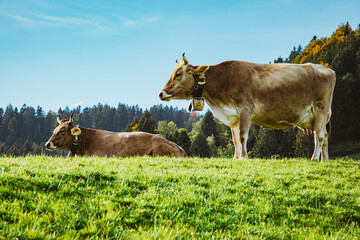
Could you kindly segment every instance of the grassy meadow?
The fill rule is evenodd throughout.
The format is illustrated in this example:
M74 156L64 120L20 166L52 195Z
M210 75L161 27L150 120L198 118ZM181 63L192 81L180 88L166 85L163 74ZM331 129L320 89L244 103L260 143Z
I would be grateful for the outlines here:
M273 160L251 159L242 161L231 159L172 158L150 157L122 158L77 157L73 158L40 156L29 156L25 157L0 157L0 239L360 239L360 161L342 159L319 162L306 159L291 159Z

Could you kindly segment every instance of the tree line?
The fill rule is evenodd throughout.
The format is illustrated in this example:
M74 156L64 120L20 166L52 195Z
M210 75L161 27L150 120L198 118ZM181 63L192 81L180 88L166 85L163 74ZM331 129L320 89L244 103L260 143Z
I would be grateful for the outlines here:
M107 104L103 105L99 103L97 106L83 108L79 107L71 110L67 107L64 109L59 109L56 113L52 111L45 113L41 107L34 108L24 104L20 110L12 105L8 105L5 110L0 107L0 154L15 155L38 154L42 153L47 154L64 154L61 152L49 152L44 149L44 144L50 137L58 124L56 119L58 114L63 118L69 118L70 113L74 111L74 122L84 127L119 132L124 131L129 123L144 116L144 110L138 106L130 106L119 103L117 107L112 107ZM195 117L185 110L161 105L155 105L148 110L157 121L165 120L173 122L190 132L192 127L193 122L198 120L197 114Z
M74 121L84 127L116 131L145 131L159 134L183 147L190 156L213 157L221 156L228 157L233 156L234 150L232 142L230 129L215 119L210 111L200 116L194 112L190 113L186 110L160 105L156 105L145 111L138 106L130 106L119 103L117 107L99 104L93 107L70 109L59 109L58 113L64 118L68 117L71 112L75 112ZM353 31L348 23L339 26L330 38L317 38L315 35L304 49L300 46L294 47L287 58L278 57L273 63L305 63L309 62L322 64L333 69L336 73L337 80L333 98L331 124L332 122L332 131L329 140L330 157L339 144L345 142L350 146L337 152L337 156L360 152L359 146L360 138L360 100L358 96L360 92L360 25ZM35 109L25 105L19 110L9 105L5 110L0 108L0 154L15 155L38 154L44 152L48 154L54 154L44 150L43 145L51 135L53 130L57 126L56 114L50 111L46 115L40 106ZM313 136L305 136L299 129L291 129L287 131L264 129L252 123L248 141L249 156L265 158L276 157L310 157L313 150Z
M195 112L189 113L184 109L180 109L158 105L154 106L147 110L143 110L137 106L130 106L119 104L117 108L99 104L99 105L81 110L81 107L71 110L67 107L63 110L59 108L58 113L63 118L69 118L70 113L75 112L73 117L74 123L84 127L114 131L136 132L141 131L160 134L167 139L176 143L183 147L189 156L210 157L232 157L234 153L234 147L232 141L230 128L229 128L214 118L210 110L203 115L199 115ZM66 155L68 152L60 151L49 152L44 147L44 143L47 141L58 124L56 119L58 114L50 111L46 114L42 111L42 108L38 106L36 110L32 107L24 105L20 110L9 105L6 110L0 109L0 155L23 156L30 154L36 155L40 154L53 155ZM254 124L251 130L249 141L250 156L255 157L270 157L274 154L282 155L283 151L279 151L279 146L283 146L284 142L271 140L266 134L265 130ZM287 152L292 152L296 148L291 144ZM296 152L299 154L303 150ZM285 142L289 139L284 139Z

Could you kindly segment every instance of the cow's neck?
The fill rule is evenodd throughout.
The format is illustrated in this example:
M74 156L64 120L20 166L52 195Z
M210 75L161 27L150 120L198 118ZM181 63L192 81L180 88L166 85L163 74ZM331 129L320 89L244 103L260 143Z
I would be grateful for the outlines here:
M210 67L205 73L206 80L206 84L203 91L203 97L206 101L208 105L212 108L221 107L218 105L224 102L225 103L227 98L231 97L229 96L225 96L223 91L225 86L227 88L227 84L222 80L227 80L223 78L222 77L220 72L219 74L219 70L217 65L213 65L215 66L210 66Z
M203 91L203 97L211 109L214 115L222 122L226 125L230 127L236 126L238 122L237 106L234 99L233 86L229 83L229 79L224 74L224 69L219 69L221 68L217 65L210 67L205 73L206 80L206 84Z
M96 132L96 130L82 127L80 127L81 133L78 138L79 138L79 142L77 147L77 151L76 154L80 156L85 155L87 151L87 150L91 144L91 141L92 137Z

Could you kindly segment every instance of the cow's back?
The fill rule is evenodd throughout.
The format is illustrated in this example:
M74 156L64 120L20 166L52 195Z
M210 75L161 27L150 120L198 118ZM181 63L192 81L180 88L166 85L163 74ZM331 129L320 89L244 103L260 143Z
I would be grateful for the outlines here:
M91 136L89 136L91 139L87 145L87 149L85 154L89 155L108 156L126 157L133 156L141 156L145 155L158 156L186 156L186 154L181 147L172 142L167 140L158 134L154 134L143 132L112 132L101 130L91 130L92 132Z

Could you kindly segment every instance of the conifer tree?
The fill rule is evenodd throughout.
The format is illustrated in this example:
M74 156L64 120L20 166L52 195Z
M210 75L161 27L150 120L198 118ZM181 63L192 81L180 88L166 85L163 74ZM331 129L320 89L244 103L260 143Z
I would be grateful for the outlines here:
M203 132L199 132L192 142L191 145L190 149L192 156L205 157L210 157L210 150L205 136Z
M27 140L21 148L20 151L20 155L25 156L28 154L31 154L32 152L32 148L31 148L29 143Z
M155 133L155 124L154 120L149 112L149 111L146 110L141 118L139 122L139 130L144 132Z
M7 153L7 149L6 148L5 143L1 143L0 141L0 156L5 155Z
M294 144L294 153L296 157L305 157L310 158L313 151L314 145L314 139L313 135L304 135L302 131L301 130L297 130L296 133L296 138Z
M129 123L125 130L125 132L136 132L140 131L139 126L139 122L137 118L135 118L133 122Z
M216 124L214 120L212 112L208 110L205 115L202 124L201 128L203 133L205 137L206 138L212 135L217 135L217 131Z
M190 138L186 129L182 128L176 132L175 142L183 148L189 157L191 154L190 148L191 146L191 142Z
M8 149L7 154L9 156L18 156L20 155L20 151L19 147L18 142L15 141L12 146Z
M32 154L35 155L40 155L42 152L42 148L39 144L38 146L35 142L32 144Z
M3 108L0 108L0 129L1 129L3 117L4 112Z
M220 148L226 145L226 144L225 140L222 140L219 132L218 125L215 120L212 113L213 112L207 111L202 122L201 123L201 129L204 134L205 138L207 138L213 136L214 142L214 147L219 148ZM215 152L218 150L214 149Z

